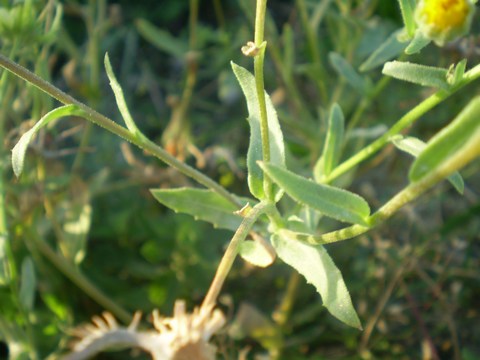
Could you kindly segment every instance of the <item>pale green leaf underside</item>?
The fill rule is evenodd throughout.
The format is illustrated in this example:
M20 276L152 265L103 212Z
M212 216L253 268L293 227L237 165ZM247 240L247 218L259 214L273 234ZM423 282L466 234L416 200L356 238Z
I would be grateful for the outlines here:
M392 141L397 148L415 157L417 157L425 148L427 144L419 139L412 137L405 137L399 136L392 139ZM464 191L464 182L462 177L459 172L454 172L454 173L447 178L447 179L461 195Z
M282 232L272 235L272 243L279 257L287 264L291 266L304 276L307 282L312 284L320 295L324 305L331 314L338 319L348 325L356 328L361 329L361 323L352 304L351 298L340 271L336 266L324 247L320 245L311 245L296 241L291 239Z
M202 220L211 223L216 227L236 231L242 220L242 217L233 213L239 209L230 202L221 196L211 190L191 188L179 188L175 189L152 189L151 192L155 199L176 212L187 214L192 216L196 219ZM248 202L241 199L245 204Z
M261 267L267 267L271 265L275 260L275 256L271 253L260 243L255 241L248 240L241 243L239 247L239 253L242 258L248 262L256 266Z
M321 213L326 216L345 222L364 225L368 225L367 219L370 214L370 209L368 204L364 199L357 195L346 190L323 184L319 184L295 174L287 170L271 164L261 164L262 167L266 174L286 192L291 197L297 201Z
M385 63L382 73L386 75L391 76L397 79L420 85L444 89L448 89L449 85L447 81L447 75L448 71L446 69L405 62L394 61Z
M362 63L359 68L360 71L363 72L369 71L375 68L385 64L385 62L394 58L404 51L407 46L407 44L399 40L398 37L401 31L402 30L398 30L389 36L387 40Z
M412 182L415 182L427 175L462 148L468 141L476 141L480 144L480 104L480 97L475 97L453 121L439 132L428 142L426 147L415 160L410 169L409 177ZM480 154L480 145L479 144L478 148Z
M425 47L431 43L431 39L425 37L421 31L417 30L414 37L405 50L405 53L409 55L417 53Z
M260 115L259 105L256 88L255 79L253 75L243 67L237 65L232 62L232 68L239 82L243 92L246 98L249 115L248 120L250 127L250 141L247 155L248 181L249 189L254 196L259 199L265 199L263 184L263 172L258 165L257 162L263 159L261 134ZM283 137L276 112L267 93L265 93L269 130L269 134L271 163L285 168L285 153ZM275 191L275 199L278 201L282 194L278 187Z
M357 72L342 56L333 52L329 54L329 59L331 64L338 74L344 78L350 86L356 90L361 94L364 94L370 91L371 85L366 79L366 78L359 74Z
M45 115L28 131L23 135L12 150L12 164L13 170L16 176L19 177L23 171L26 152L29 144L38 131L52 121L67 116L84 116L85 112L75 105L67 105L54 109Z
M32 311L35 297L36 283L36 279L34 265L32 260L30 257L26 257L22 262L21 271L21 279L20 284L19 297L24 309Z

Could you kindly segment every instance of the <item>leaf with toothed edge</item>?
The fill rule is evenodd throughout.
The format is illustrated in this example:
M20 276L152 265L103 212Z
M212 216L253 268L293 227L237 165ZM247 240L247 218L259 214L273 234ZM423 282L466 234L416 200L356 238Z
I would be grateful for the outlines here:
M215 227L236 231L243 218L235 213L239 208L218 194L211 190L191 188L177 188L175 189L152 189L150 190L155 199L176 212L187 214L192 216L196 219L211 223ZM243 204L249 203L253 206L256 201L242 198L241 200Z
M269 177L287 193L293 199L319 212L324 215L341 221L363 225L368 225L368 218L370 214L370 209L368 204L363 198L358 195L340 188L314 182L289 171L274 165L259 162L261 167Z
M322 298L323 304L332 315L349 326L362 329L360 321L353 306L349 293L340 271L336 266L324 247L320 245L310 245L292 239L288 237L287 232L280 232L272 236L272 243L278 255L284 262L292 267L305 277L306 281L314 286Z
M264 193L263 182L263 172L256 162L263 159L260 118L260 111L254 76L248 71L232 62L232 69L239 82L246 99L249 115L248 120L250 127L250 137L249 146L247 154L248 180L247 178L250 191L255 197L261 200L267 198ZM267 93L265 93L265 97L267 112L267 118L269 131L270 151L270 162L281 167L285 167L285 153L283 137L276 112ZM274 187L275 201L279 201L283 193L278 187Z

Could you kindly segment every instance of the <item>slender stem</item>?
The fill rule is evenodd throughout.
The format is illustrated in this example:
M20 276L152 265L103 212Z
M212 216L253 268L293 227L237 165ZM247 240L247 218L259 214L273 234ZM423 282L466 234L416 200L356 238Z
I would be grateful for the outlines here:
M266 104L265 96L264 75L263 69L264 67L264 59L266 44L264 41L264 30L267 0L257 0L255 27L255 36L254 41L256 46L259 50L258 54L254 57L254 71L257 95L259 104L262 147L263 161L267 163L270 162L270 145ZM267 199L271 200L273 196L271 180L266 176L264 176L264 191Z
M462 82L454 88L447 91L441 89L423 101L407 113L394 125L386 133L335 168L326 179L327 184L348 171L377 152L386 144L387 144L392 136L398 134L417 120L424 114L446 99L466 85L480 77L480 65L477 65L465 74Z
M404 264L399 268L395 272L390 280L386 289L383 293L378 302L374 312L369 319L362 335L362 336L359 348L359 353L361 354L367 350L368 342L373 331L383 311L395 288L399 280L400 280L408 266L408 263L411 261L409 257L407 257Z
M142 137L138 137L125 128L119 125L110 119L77 100L23 67L13 62L0 53L0 65L17 76L32 84L38 88L66 105L71 104L76 105L85 112L88 120L147 151L168 165L173 167L185 175L191 178L222 196L235 205L241 207L242 203L237 199L224 188L213 180L202 173L175 158L161 147L149 140Z
M190 143L190 129L187 116L192 98L193 92L197 79L197 72L198 64L196 51L197 43L197 28L199 5L198 0L190 0L189 36L189 51L186 56L186 80L181 99L178 105L174 106L170 121L162 136L162 142L166 149L171 153L183 158L185 149Z
M375 213L369 219L370 226L355 225L339 230L317 236L302 234L295 234L294 237L299 240L314 244L326 244L349 239L355 237L364 233L383 222L397 212L401 207L417 198L439 182L443 180L452 173L462 168L475 159L480 156L480 148L478 145L480 142L480 130L477 130L477 134L470 139L463 147L460 151L458 151L437 168L433 172L417 182L412 183L401 191L385 204Z
M372 92L367 96L362 99L352 116L348 124L348 130L353 129L361 118L365 111L370 105L375 98L379 95L391 80L392 78L387 76L383 76L379 82L375 86Z
M65 259L52 250L50 246L42 240L37 237L39 236L30 231L29 237L40 252L58 269L78 287L99 304L110 311L124 323L129 323L133 317L127 311L114 302L93 284L82 274L77 270Z
M253 207L243 220L231 240L225 252L217 269L215 276L204 300L201 307L206 309L215 304L218 296L238 253L240 244L243 242L254 224L259 217L266 212L268 208L272 206L271 203L261 202L254 207Z

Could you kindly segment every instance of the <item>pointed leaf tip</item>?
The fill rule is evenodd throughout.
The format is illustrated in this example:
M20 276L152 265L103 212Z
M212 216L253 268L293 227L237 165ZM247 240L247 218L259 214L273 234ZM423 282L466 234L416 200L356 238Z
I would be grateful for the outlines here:
M84 117L85 112L76 105L65 105L51 111L45 115L28 131L24 134L22 136L12 150L12 168L17 178L20 177L23 171L25 158L28 147L29 144L38 131L52 121L62 117L74 115Z
M281 168L272 164L260 163L260 165L267 175L291 197L297 201L327 216L341 221L368 226L368 218L370 214L370 209L368 204L363 198L358 195L343 189L323 184L319 184L293 173L286 169Z
M340 271L336 266L326 250L323 246L319 245L314 246L297 241L290 238L283 231L272 236L272 243L278 255L284 262L292 267L305 277L306 281L314 286L321 297L324 305L331 314L338 319L348 325L361 330L362 328L360 321L352 303L350 295Z

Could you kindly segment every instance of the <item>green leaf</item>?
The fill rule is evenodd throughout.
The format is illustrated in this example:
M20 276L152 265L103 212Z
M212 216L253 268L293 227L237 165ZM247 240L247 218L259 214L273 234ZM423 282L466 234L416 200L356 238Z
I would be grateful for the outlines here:
M463 59L456 65L452 65L449 70L447 76L447 81L451 86L455 86L459 85L464 78L466 68L467 60L468 59Z
M295 200L316 210L326 216L342 221L369 226L367 220L370 213L370 209L368 203L362 198L355 194L345 190L331 186L316 183L275 165L262 163L261 167L270 178L282 188L284 189L287 194Z
M110 81L110 85L114 93L116 101L118 108L127 127L132 133L138 137L144 136L141 132L137 127L131 115L124 97L123 91L115 76L109 58L108 53L105 53L104 64L108 77Z
M251 132L249 146L247 155L248 181L249 188L252 194L257 198L262 200L266 198L263 186L263 172L257 163L258 161L263 159L260 120L260 113L255 81L254 76L244 68L237 65L232 62L232 67L246 98L249 115L248 120ZM269 134L271 163L285 168L285 153L283 135L278 120L276 112L267 93L265 93L269 130ZM283 193L280 189L275 188L275 198L278 202Z
M36 279L33 261L30 257L26 257L22 262L21 273L21 278L19 294L20 301L25 309L29 311L33 309L34 299L35 299Z
M401 150L408 153L416 158L425 148L427 144L419 139L412 137L403 137L400 135L390 139L396 147ZM462 177L459 172L454 172L454 173L447 178L447 179L461 195L464 191L464 182Z
M366 93L370 92L372 86L370 82L363 76L358 73L342 56L337 53L331 52L329 55L329 59L330 63L338 74L346 80L349 85L362 95Z
M277 252L278 256L286 263L291 266L304 276L307 282L313 284L320 295L324 305L331 314L338 319L348 325L362 330L360 321L352 304L351 298L340 271L336 266L324 247L320 245L311 245L290 239L288 236L282 232L272 235L272 243Z
M6 234L0 234L0 286L7 285L10 281L9 267L10 267L8 259L7 250L7 238Z
M405 50L405 54L411 55L419 52L425 47L431 43L431 39L425 37L421 31L417 30L412 40Z
M177 212L188 214L192 216L196 219L206 221L212 224L216 227L236 231L242 220L240 215L235 214L238 208L221 196L210 190L190 188L179 188L177 189L152 189L151 192L157 201ZM248 204L247 200L243 199L245 204Z
M339 105L335 103L330 110L327 133L323 150L322 155L314 167L314 177L317 182L321 182L324 177L327 177L336 166L340 158L343 143L344 129L344 116L342 110Z
M403 21L405 25L407 32L410 38L414 36L416 27L415 19L414 18L415 0L399 0L400 7L402 15Z
M406 62L392 61L394 62L387 62L382 71L383 74L391 76L397 79L421 85L426 86L444 89L448 89L449 85L447 81L447 70L442 68L433 67L422 65Z
M377 67L385 64L389 60L396 57L403 52L406 47L407 47L407 43L403 42L399 40L399 36L402 30L398 30L391 34L388 38L383 44L379 46L377 50L375 51L360 65L359 70L363 72L369 71Z
M85 112L75 105L67 105L54 109L45 115L28 131L23 135L12 150L12 166L15 174L18 178L23 171L25 155L29 144L36 133L42 128L52 121L62 117L75 115L84 117Z
M242 242L239 247L239 253L242 258L248 262L256 266L264 268L270 266L274 262L275 258L275 254L273 254L263 245L256 241L247 240Z
M446 160L457 152L466 144L470 141L476 141L480 145L480 96L473 99L453 121L439 132L428 142L426 147L420 154L411 166L409 176L412 182L418 181L433 171ZM478 146L478 154L480 154L480 146Z
M187 43L174 37L168 32L164 30L158 28L146 20L142 19L136 20L136 26L141 36L142 36L154 46L170 55L175 57L178 59L183 60L189 48Z

